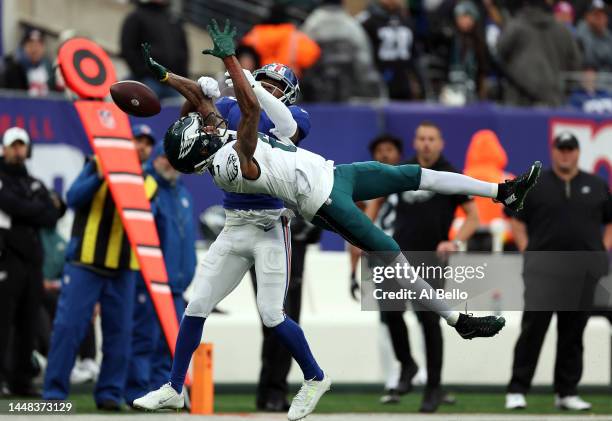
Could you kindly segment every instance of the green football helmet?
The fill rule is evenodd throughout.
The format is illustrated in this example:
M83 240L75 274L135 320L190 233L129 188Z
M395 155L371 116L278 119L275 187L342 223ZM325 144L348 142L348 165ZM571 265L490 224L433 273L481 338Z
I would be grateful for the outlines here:
M216 153L228 141L227 122L214 113L210 113L205 119L200 113L192 112L173 123L167 131L164 137L164 148L168 161L178 171L185 174L197 173L201 174L211 165ZM213 130L205 131L205 127L212 127ZM210 121L215 123L206 124Z

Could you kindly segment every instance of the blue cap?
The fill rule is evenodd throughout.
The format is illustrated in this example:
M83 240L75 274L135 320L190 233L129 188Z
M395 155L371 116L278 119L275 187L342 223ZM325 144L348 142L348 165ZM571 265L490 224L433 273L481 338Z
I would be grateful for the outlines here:
M138 137L145 136L149 138L153 144L156 144L156 138L155 134L151 128L151 127L145 124L140 124L132 126L132 132L134 137Z

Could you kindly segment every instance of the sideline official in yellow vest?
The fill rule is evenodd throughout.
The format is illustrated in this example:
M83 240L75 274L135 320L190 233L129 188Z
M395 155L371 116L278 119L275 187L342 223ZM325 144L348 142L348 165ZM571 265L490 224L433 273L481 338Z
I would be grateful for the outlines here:
M65 400L69 393L69 380L79 346L86 332L95 304L100 302L103 340L103 358L94 395L97 407L104 410L120 410L129 357L132 320L134 287L139 268L108 187L94 156L86 165L67 193L67 204L75 213L71 239L67 251L67 261L64 268L61 292L55 317L42 399ZM153 145L151 137L139 132L133 140L141 163L148 159ZM145 189L149 201L155 194L158 185L151 176L145 178Z

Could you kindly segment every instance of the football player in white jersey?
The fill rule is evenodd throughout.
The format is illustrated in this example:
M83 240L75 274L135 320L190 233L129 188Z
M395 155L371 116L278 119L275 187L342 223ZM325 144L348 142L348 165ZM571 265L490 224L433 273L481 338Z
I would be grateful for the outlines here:
M253 208L236 207L234 202L226 211L225 228L207 252L194 277L194 298L182 321L169 383L133 402L135 407L151 410L184 407L182 388L187 368L193 352L201 338L204 321L216 304L231 292L243 278L247 270L254 265L257 275L257 305L263 324L271 329L304 371L304 385L293 401L289 411L289 419L299 419L311 413L323 393L328 390L331 382L319 367L310 350L302 329L283 312L289 282L291 261L291 235L288 222L293 213L284 208L281 201L272 197L264 196L279 206L262 207L264 195L234 195L233 199L239 196L250 204L257 204ZM298 108L290 109L282 101L283 96L275 95L274 88L261 83L272 95L269 102L273 107L262 106L266 118L273 123L272 132L276 138L283 138L290 146L293 139L300 140L297 135L302 126L294 120L302 121L306 113ZM197 80L204 96L213 100L219 96L219 87L214 79L203 77ZM182 114L190 112L188 106ZM252 198L259 198L260 202L256 203ZM231 88L232 82L230 78L227 83ZM247 77L254 79L250 72ZM288 96L287 89L282 94Z
M202 173L209 170L219 188L236 193L261 193L273 195L296 208L305 218L322 227L337 233L366 252L382 251L392 256L386 263L408 265L395 241L374 225L354 203L408 190L428 190L443 194L463 194L487 197L500 201L512 209L520 209L527 194L536 182L542 165L537 161L524 175L502 184L484 182L460 174L432 171L413 165L390 166L375 162L366 162L334 166L333 162L315 154L257 132L261 106L273 108L272 95L245 74L235 56L234 43L235 29L231 29L228 20L222 32L214 20L209 30L215 48L203 52L222 59L233 82L235 93L242 115L238 132L229 132L223 128L224 123L216 114L213 102L204 95L196 82L171 73L145 53L148 66L161 80L177 90L188 100L182 111L185 115L170 127L164 139L166 154L173 167L184 173ZM476 317L453 311L444 300L428 300L420 304L441 315L465 339L494 336L503 328L505 321L501 316ZM154 409L173 406L167 402L179 405L182 399L173 383L184 378L188 363L177 366L177 358L195 350L200 340L182 341L182 335L190 334L185 317L181 323L171 383L133 403L137 406ZM301 419L313 410L320 397L329 387L329 379L322 372L317 379L305 381L288 414L290 420ZM186 315L201 314L202 318L226 295L216 295L221 279L206 285L196 285L196 295L187 308ZM416 296L433 295L430 286L421 278L405 286L416 292Z

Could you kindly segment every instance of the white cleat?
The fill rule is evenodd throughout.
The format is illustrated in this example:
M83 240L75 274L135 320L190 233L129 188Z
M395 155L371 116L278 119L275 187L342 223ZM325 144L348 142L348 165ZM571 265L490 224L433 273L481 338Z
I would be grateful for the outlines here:
M560 398L559 395L555 395L555 406L560 409L566 410L583 411L590 410L592 406L591 404L585 401L578 396L577 395Z
M518 393L506 393L506 399L505 408L510 410L523 409L527 408L527 403L524 394Z
M91 381L95 382L97 380L99 373L99 367L97 363L92 359L87 358L80 361L75 364L72 371L70 376L70 380L71 384L80 384L85 383Z
M136 408L153 411L165 409L180 409L184 407L184 393L178 394L174 388L168 382L158 389L149 393L142 397L134 400L133 405Z
M324 393L330 390L331 380L325 373L323 380L319 381L311 380L306 380L294 398L288 413L288 421L294 421L301 420L313 412L318 402Z

